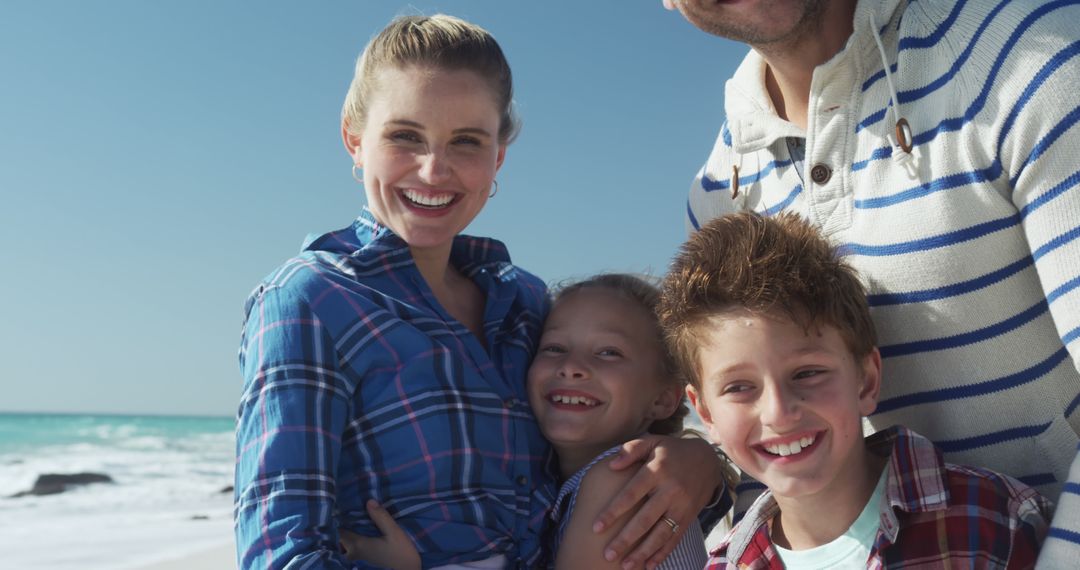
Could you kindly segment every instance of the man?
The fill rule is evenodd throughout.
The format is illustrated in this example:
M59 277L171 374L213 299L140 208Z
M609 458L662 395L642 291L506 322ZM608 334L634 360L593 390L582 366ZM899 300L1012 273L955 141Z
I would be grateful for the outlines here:
M691 231L713 217L739 210L800 212L838 244L867 282L871 309L879 332L886 378L878 409L869 419L876 430L901 422L930 437L953 463L982 465L1015 476L1059 503L1039 568L1073 567L1080 556L1080 371L1080 143L1080 30L1080 3L1074 1L800 0L663 0L701 30L748 44L752 49L725 88L726 121L707 162L692 185L686 214Z

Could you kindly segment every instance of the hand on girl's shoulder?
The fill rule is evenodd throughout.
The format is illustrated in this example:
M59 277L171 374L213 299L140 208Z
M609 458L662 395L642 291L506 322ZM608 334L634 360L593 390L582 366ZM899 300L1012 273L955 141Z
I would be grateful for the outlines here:
M604 557L604 549L636 512L641 503L598 533L594 532L592 526L601 511L636 473L636 469L613 470L608 466L615 456L610 456L600 461L591 468L582 480L574 506L556 557L556 570L568 570L578 568L621 568L619 561L607 561Z

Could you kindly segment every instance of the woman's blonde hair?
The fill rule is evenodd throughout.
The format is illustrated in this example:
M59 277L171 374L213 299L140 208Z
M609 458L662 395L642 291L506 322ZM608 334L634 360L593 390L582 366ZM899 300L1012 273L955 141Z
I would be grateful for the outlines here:
M430 16L409 15L397 17L369 42L358 59L354 75L343 106L342 117L348 131L352 134L360 134L366 122L369 101L377 85L379 72L386 68L403 69L410 66L443 70L461 70L472 71L488 82L500 112L499 143L506 144L512 142L520 128L513 104L512 72L500 47L490 33L476 25L452 16L437 14Z

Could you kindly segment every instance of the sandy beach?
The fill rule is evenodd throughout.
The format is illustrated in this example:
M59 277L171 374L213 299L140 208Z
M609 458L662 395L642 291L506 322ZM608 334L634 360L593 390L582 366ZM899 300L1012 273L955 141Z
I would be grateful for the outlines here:
M203 550L176 558L169 559L136 568L136 570L189 570L193 569L206 570L236 570L234 545L230 542L208 549Z

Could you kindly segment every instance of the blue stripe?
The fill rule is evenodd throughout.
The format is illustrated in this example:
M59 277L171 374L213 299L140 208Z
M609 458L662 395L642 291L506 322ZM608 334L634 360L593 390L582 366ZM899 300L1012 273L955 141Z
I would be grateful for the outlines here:
M1032 257L1037 261L1043 256L1058 248L1071 242L1080 236L1080 225L1056 237L1038 248L1033 252Z
M996 179L1001 174L1002 168L1000 162L996 161L987 168L973 171L951 174L892 195L869 199L855 200L854 204L857 209L872 209L886 207L925 196L934 193L966 185L979 184Z
M1047 302L1051 304L1059 297L1077 288L1080 284L1080 276L1077 276L1056 288L1047 295Z
M874 84L886 76L884 69L882 69L870 76L862 85L862 92L865 93ZM897 63L890 64L890 72L895 73L897 69ZM884 111L879 111L878 113L884 116ZM899 40L902 42L907 38ZM860 122L860 127L863 125ZM855 130L858 132L859 128Z
M700 230L700 225L692 210L691 205L689 200L687 200L687 213L688 219L695 230Z
M1048 358L1024 370L995 379L972 384L913 393L886 399L879 402L873 415L892 411L898 409L917 405L982 396L1014 388L1034 381L1050 372L1069 357L1068 351L1063 346Z
M1072 482L1066 482L1062 489L1062 493L1068 493L1078 495L1080 495L1080 483Z
M1057 8L1076 4L1080 4L1080 0L1068 0L1042 6L1027 17L1009 38L992 66L984 87L961 116L942 120L937 126L913 136L912 145L917 146L930 142L939 134L958 130L966 123L972 120L983 108L1005 59L1010 55L1015 44L1026 29L1044 13ZM1057 69L1061 64L1075 53L1076 48L1074 43L1056 54L1032 80L1032 84L1026 88L1022 97L1018 99L1010 115L1018 113L1028 102L1039 85ZM853 164L852 170L856 171L866 167L870 161L880 159L878 151L874 151L869 159ZM901 102L912 100L908 95L917 91L897 94ZM1008 133L1008 129L1003 129L999 136L999 149L1000 143Z
M914 36L903 38L899 41L898 48L899 51L905 51L909 49L920 49L932 47L941 41L952 26L956 21L961 10L967 4L966 0L963 0L955 2L953 9L950 13L932 33L922 38Z
M1014 440L1035 437L1043 433L1050 427L1051 422L1045 424L1019 427L967 438L952 440L936 441L935 443L943 452L950 453L991 446Z
M848 243L841 246L842 253L874 257L898 255L931 250L954 245L982 237L998 231L1019 225L1021 220L1017 213L1003 218L993 220L951 232L910 241L883 245L868 245Z
M879 160L891 157L892 153L892 147L880 147L882 148L875 149L867 159L859 161L853 163L851 168L852 172L857 172L867 167L871 161Z
M728 127L728 122L724 121L721 127L721 136L724 143L727 147L732 147L732 136L730 131Z
M898 53L911 49L922 49L934 46L942 40L955 22L962 7L966 5L966 1L959 1L954 4L952 12L943 20L936 30L924 37L913 36L901 38L898 42ZM883 69L875 74L863 84L862 91L865 92L877 81L885 77ZM892 73L895 73L896 67L896 63L891 66Z
M880 348L882 358L886 358L953 348L969 345L1002 335L1024 325L1048 311L1047 301L1043 300L1016 315L998 323L976 330L952 336L884 346Z
M1077 43L1075 42L1066 46L1052 57L1035 73L1024 87L1024 90L1016 100L1027 102L1042 86L1056 71L1077 54ZM1001 133L998 137L998 154L1001 154L1001 146L1004 139L1004 134L1012 130L1013 123L1017 120L1024 105L1014 105L1001 123Z
M897 93L897 98L900 104L918 100L931 94L945 85L956 75L970 57L977 43L992 21L1009 0L1002 0L987 16L981 23L974 34L968 42L966 47L953 62L949 70L934 80L922 87ZM1025 29L1032 24L1027 19L1034 21L1037 17L1033 18L1039 11L1035 11L1025 19L1026 27L1022 23L1006 43L996 59L984 88L975 101L985 100L989 88L994 82L995 77L998 72L1005 57L1012 52L1013 45ZM877 112L859 123L856 132L875 123L869 119L879 114L883 117L885 112Z
M967 46L960 54L947 72L928 84L920 88L898 92L897 97L900 103L904 103L916 101L931 94L949 82L964 66L984 32L988 29L992 21L1010 0L1001 0L981 23L972 38L967 42ZM1013 47L1026 30L1043 15L1059 7L1049 3L1028 14L1005 43L992 68L991 74L979 98L985 100L989 90L1006 57L1013 53ZM1075 2L1075 0L1065 0L1064 4Z
M1080 120L1080 107L1075 107L1059 122L1033 147L1028 157L1015 175L1010 180L1010 186L1015 187L1017 179L1022 175L1026 168L1043 154L1068 130ZM1072 47L1080 45L1080 41Z
M1051 527L1048 534L1048 538L1054 538L1074 543L1080 545L1080 533L1065 529L1055 527Z
M864 129L882 120L885 116L887 112L887 109L891 104L871 114L865 118L856 125L855 132L857 134Z
M885 293L866 296L870 307L918 303L958 296L984 288L1005 280L1033 264L1033 259L1028 256L995 271L973 279L932 289L902 293ZM1053 301L1048 298L1048 303Z
M1063 344L1067 345L1080 336L1080 325L1070 331L1062 337Z
M1065 178L1063 181L1033 200L1023 208L1020 211L1021 218L1024 219L1031 213L1048 202L1080 183L1080 170Z
M1076 409L1079 404L1080 406L1080 394L1078 394L1066 407L1063 414L1066 418L1067 417L1071 416ZM1080 449L1077 450L1080 451Z
M752 184L757 182L777 168L783 168L792 165L792 160L785 160L783 161L773 161L766 165L761 171L747 175L740 174L740 186ZM704 192L710 192L730 188L730 179L724 179L714 180L703 174L701 182Z
M1032 78L1003 122L1001 132L998 139L996 155L1000 156L1005 137L1011 130L1018 117L1020 112L1029 100L1033 98L1036 91L1060 68L1080 52L1080 42L1074 42L1058 52L1046 62ZM1025 163L1024 168L1031 161L1030 157ZM1015 182L1015 176L1010 182Z
M792 203L797 196L801 193L802 189L801 184L797 184L789 194L782 201L775 205L766 209L763 214L767 216L772 216L781 211Z
M1033 487L1041 485L1047 485L1057 483L1056 477L1051 473L1041 473L1016 478L1018 480L1027 485Z

